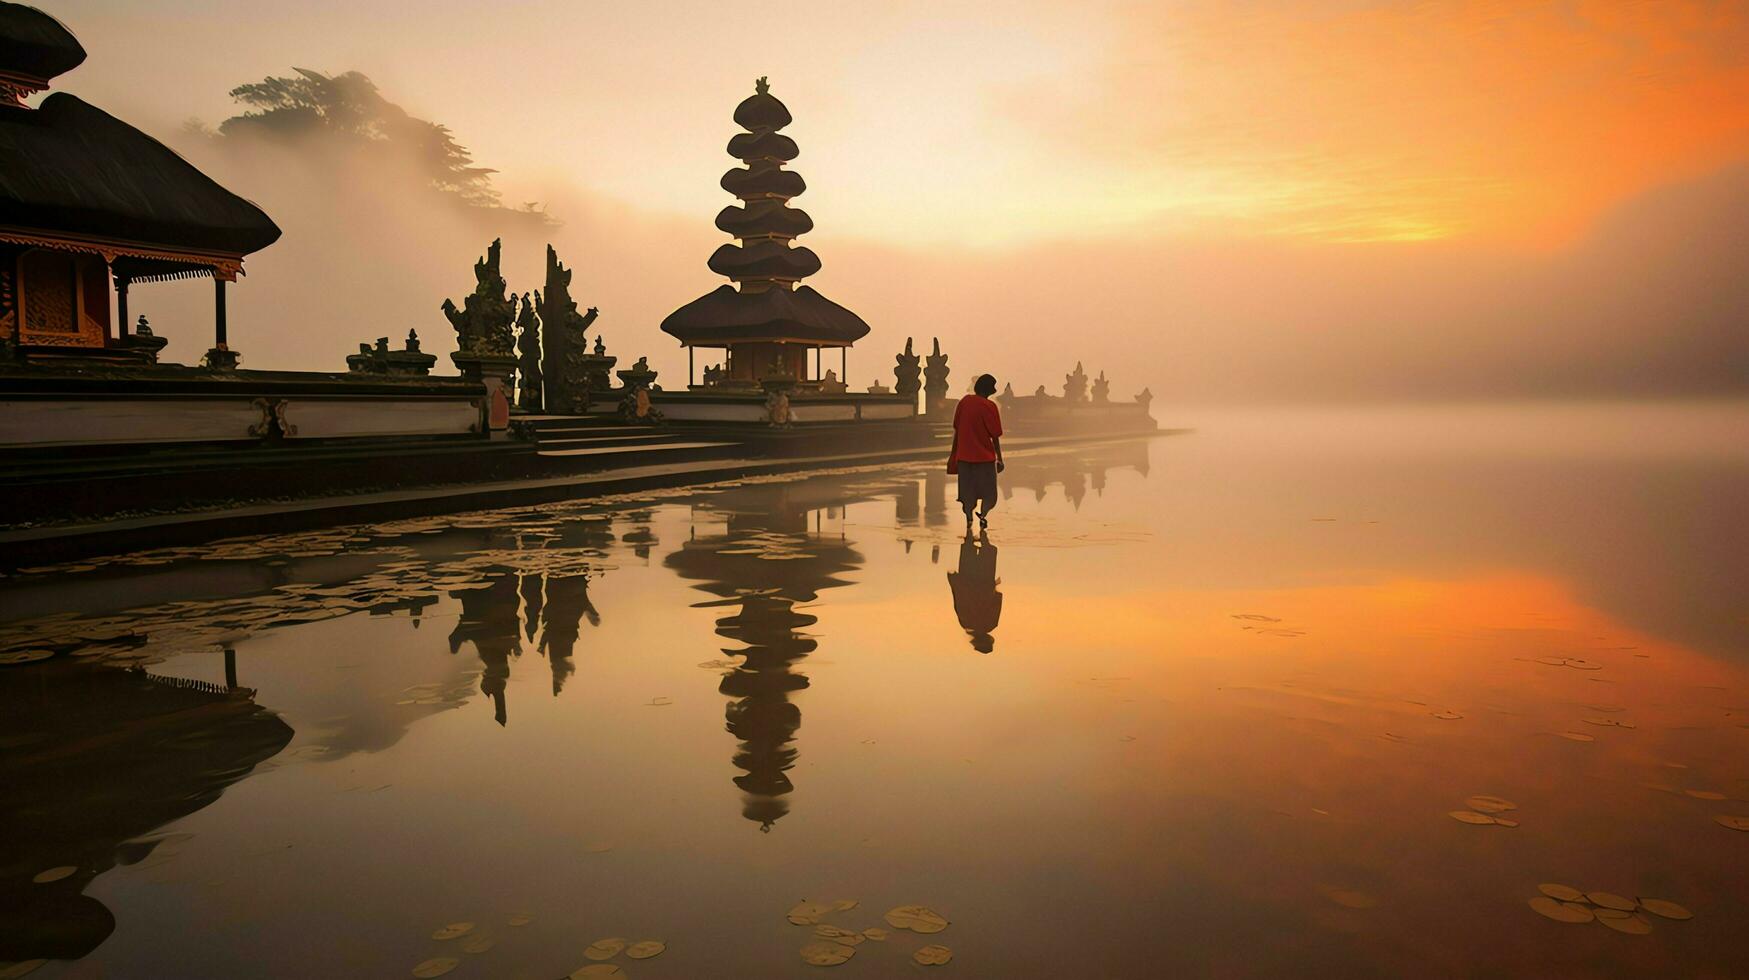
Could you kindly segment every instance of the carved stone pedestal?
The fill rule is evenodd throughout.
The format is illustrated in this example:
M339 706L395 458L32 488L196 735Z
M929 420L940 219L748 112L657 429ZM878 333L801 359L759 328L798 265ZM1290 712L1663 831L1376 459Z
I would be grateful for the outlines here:
M230 349L226 346L216 346L207 352L204 357L204 362L206 366L215 370L235 370L240 362L240 353Z

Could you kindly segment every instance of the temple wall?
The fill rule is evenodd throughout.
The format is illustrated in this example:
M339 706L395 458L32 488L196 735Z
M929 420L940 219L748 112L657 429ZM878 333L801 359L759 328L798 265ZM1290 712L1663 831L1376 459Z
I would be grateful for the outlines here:
M670 422L740 423L763 426L769 423L769 411L763 391L719 392L704 390L654 391L650 393L651 403ZM846 393L830 395L796 395L790 399L790 423L799 425L823 423L899 420L918 416L914 400L894 394ZM618 396L592 401L590 411L597 413L615 413L619 406Z
M12 448L122 444L256 440L269 420L266 405L250 397L185 399L52 399L0 400L0 447Z

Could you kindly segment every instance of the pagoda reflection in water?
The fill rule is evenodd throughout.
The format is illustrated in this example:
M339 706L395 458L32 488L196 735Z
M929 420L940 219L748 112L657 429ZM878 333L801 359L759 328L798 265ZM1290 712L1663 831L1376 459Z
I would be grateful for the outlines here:
M802 631L817 623L817 618L794 607L815 600L821 590L850 584L838 574L859 567L863 559L844 539L809 530L809 520L828 504L842 503L843 493L804 484L750 486L716 497L702 516L726 515L725 533L696 536L666 558L664 563L683 578L702 581L694 587L720 598L699 604L737 609L717 621L716 632L743 645L723 652L745 659L724 675L718 690L731 699L725 708L725 729L739 741L732 763L741 772L733 781L743 792L743 815L767 831L789 811L784 797L794 789L788 774L799 756L794 743L802 721L799 708L790 696L809 686L809 678L794 671L802 659L818 648L816 639Z

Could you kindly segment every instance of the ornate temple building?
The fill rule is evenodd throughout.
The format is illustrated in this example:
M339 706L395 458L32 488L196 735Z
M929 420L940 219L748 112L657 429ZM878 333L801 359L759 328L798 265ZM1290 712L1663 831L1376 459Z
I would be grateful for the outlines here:
M256 206L220 186L155 139L68 93L54 93L32 109L23 100L49 87L51 79L81 64L87 55L79 41L54 18L32 7L0 2L0 174L0 340L17 356L34 359L69 355L150 362L164 343L159 337L129 333L128 292L132 284L193 277L212 277L215 293L213 344L207 361L217 366L235 366L226 331L225 288L241 274L244 257L277 241L281 230ZM111 282L117 299L111 318Z
M741 200L742 205L725 207L716 217L716 227L740 240L740 245L724 244L708 260L709 269L733 281L681 307L665 319L660 328L690 349L719 347L727 352L721 375L712 374L711 382L751 385L772 376L819 384L820 371L810 372L807 354L829 348L847 349L868 333L869 327L854 313L799 282L821 269L821 261L810 248L793 246L793 240L813 228L812 218L787 203L806 189L801 175L784 167L800 153L794 140L778 132L793 120L786 106L771 93L763 76L756 81L756 93L738 104L733 119L746 131L732 136L726 149L745 166L728 170L719 181L722 188Z

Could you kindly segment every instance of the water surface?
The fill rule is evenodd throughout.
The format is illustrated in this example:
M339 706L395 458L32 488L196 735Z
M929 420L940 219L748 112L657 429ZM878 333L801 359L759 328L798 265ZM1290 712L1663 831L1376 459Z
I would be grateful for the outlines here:
M0 961L49 957L37 977L403 977L430 957L459 958L453 977L564 977L602 937L664 941L657 958L612 960L636 978L810 976L797 951L814 937L784 914L802 899L860 903L823 921L862 930L895 905L926 904L952 923L940 934L864 942L834 976L1085 976L1748 976L1749 836L1718 819L1749 814L1748 430L1742 406L1637 405L1211 414L1191 434L1015 455L988 540L966 539L947 478L931 466L863 470L223 542L20 572L0 582L0 650L52 650L51 659L0 668ZM1543 883L1681 903L1687 922L1639 913L1646 935L1547 920L1528 906ZM1511 827L1452 818L1480 793L1513 802ZM910 953L930 941L954 950L947 967L917 967ZM431 939L445 923L476 923L462 939Z

